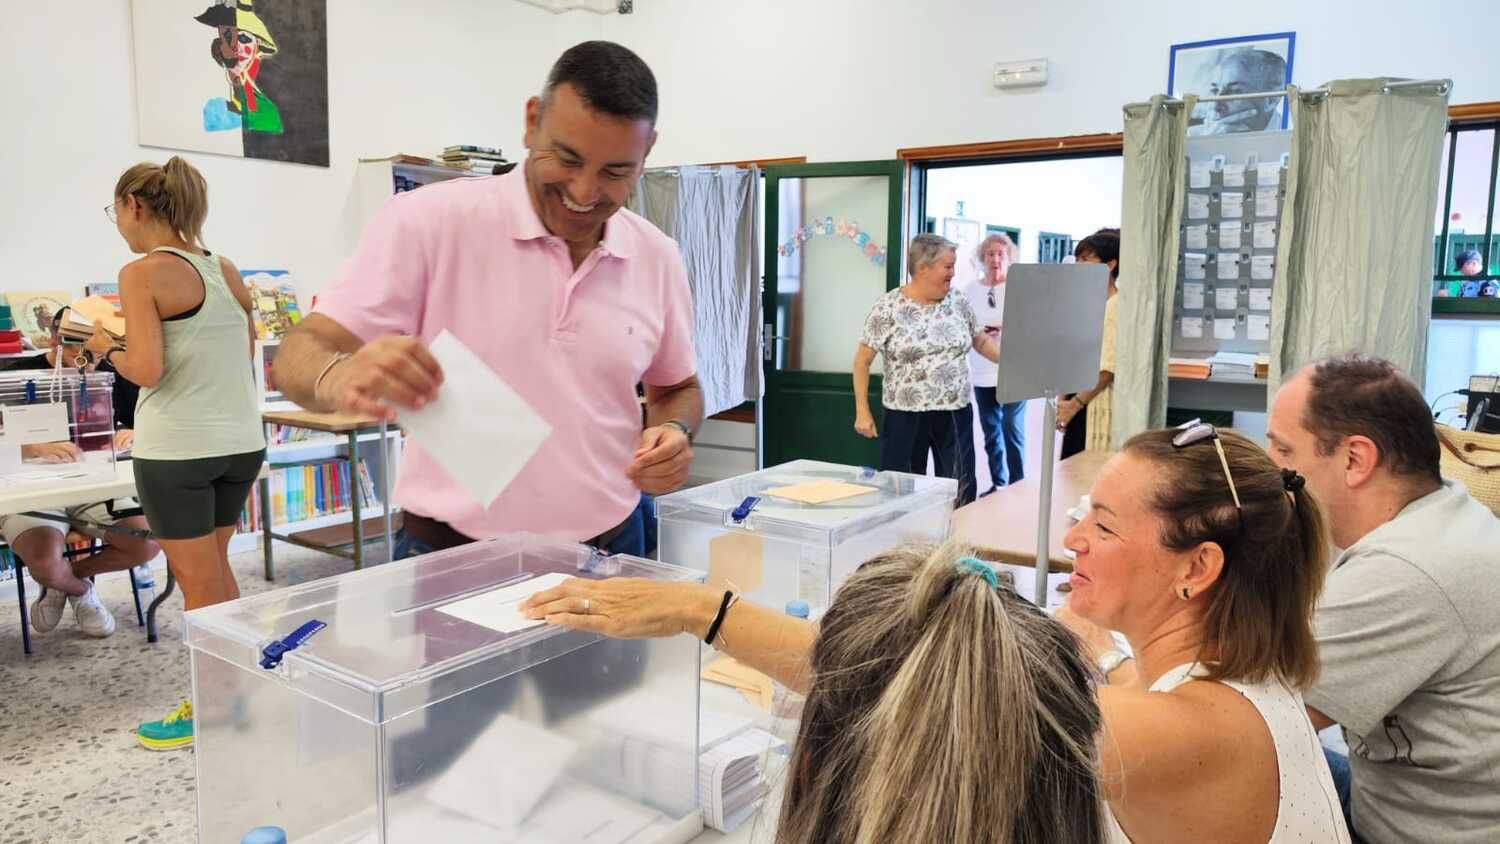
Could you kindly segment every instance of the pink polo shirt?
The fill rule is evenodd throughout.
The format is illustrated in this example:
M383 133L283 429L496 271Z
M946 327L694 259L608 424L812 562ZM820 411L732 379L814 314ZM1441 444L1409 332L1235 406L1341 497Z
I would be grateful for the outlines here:
M692 305L683 262L676 243L640 216L622 208L607 220L602 244L574 271L565 242L547 232L529 200L522 166L503 176L451 180L395 196L367 227L356 250L318 298L317 310L368 342L384 335L406 333L430 343L445 329L467 345L552 426L553 432L513 482L488 509L477 504L422 448L407 444L393 498L403 509L446 522L469 537L486 538L503 532L529 531L577 541L591 538L617 525L637 506L640 492L624 473L638 447L642 422L635 384L674 385L693 375Z

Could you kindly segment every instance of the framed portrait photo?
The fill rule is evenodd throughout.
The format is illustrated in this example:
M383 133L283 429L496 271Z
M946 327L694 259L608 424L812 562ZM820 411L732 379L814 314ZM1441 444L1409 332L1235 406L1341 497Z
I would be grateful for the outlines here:
M1292 81L1295 32L1282 32L1202 41L1172 45L1170 53L1168 95L1178 97L1190 93L1203 97L1223 96L1282 91ZM1188 135L1208 135L1281 130L1287 128L1289 119L1285 96L1278 96L1198 103L1189 119Z

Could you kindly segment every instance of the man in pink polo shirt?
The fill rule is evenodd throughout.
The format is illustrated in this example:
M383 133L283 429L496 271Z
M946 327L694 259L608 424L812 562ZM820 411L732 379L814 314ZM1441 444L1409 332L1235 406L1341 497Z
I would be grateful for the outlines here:
M613 553L642 553L642 494L664 494L682 485L691 461L690 436L702 420L702 397L694 371L691 298L677 244L645 220L623 208L656 137L657 91L653 73L635 53L610 42L585 42L565 51L551 70L544 91L525 106L527 160L505 176L452 180L395 196L366 228L360 244L319 299L318 308L288 336L276 360L276 384L303 407L394 419L398 408L419 408L436 397L443 375L426 346L445 329L468 346L552 426L553 433L513 482L488 508L471 499L419 446L407 448L394 494L405 515L397 556L409 556L507 532L528 531L594 544ZM636 384L646 385L644 431Z

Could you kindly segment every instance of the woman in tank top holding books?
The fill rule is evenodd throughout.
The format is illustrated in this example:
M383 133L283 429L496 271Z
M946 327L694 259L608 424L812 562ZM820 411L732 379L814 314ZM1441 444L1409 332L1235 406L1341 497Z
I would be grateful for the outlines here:
M207 213L207 186L200 172L175 155L164 165L143 162L126 170L115 187L113 203L105 209L133 253L143 255L120 269L119 280L128 349L114 347L107 334L97 330L87 348L141 388L136 411L134 463L139 498L148 522L182 591L188 611L239 597L239 591L228 562L227 543L266 454L252 372L253 332L250 296L234 264L202 246L202 231ZM139 740L152 750L185 747L192 742L191 709L186 703L165 720L141 725Z

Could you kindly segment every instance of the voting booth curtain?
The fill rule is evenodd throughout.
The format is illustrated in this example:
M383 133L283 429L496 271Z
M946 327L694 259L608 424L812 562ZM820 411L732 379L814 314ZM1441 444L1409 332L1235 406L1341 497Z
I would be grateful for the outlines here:
M1386 78L1332 81L1321 91L1289 90L1293 140L1272 304L1269 399L1284 375L1312 359L1351 352L1363 352L1389 359L1421 385L1425 374L1426 335L1430 316L1434 240L1431 227L1436 214L1439 174L1448 119L1448 81L1401 86Z
M1185 174L1184 142L1189 119L1198 98L1190 95L1179 101L1156 95L1150 102L1125 107L1123 163L1124 177L1114 390L1110 447L1119 448L1133 434L1165 424L1170 350Z
M683 255L694 303L694 335L697 375L702 386L706 415L715 414L759 397L759 354L753 327L757 325L759 306L759 255L755 246L759 169L724 166L667 168L645 172L627 205L675 240Z

